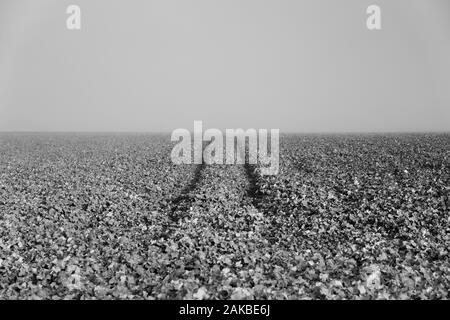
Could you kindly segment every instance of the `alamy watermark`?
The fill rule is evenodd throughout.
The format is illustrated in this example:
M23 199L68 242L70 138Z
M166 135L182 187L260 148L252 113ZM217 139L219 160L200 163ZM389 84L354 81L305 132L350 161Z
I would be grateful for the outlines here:
M77 5L71 5L67 7L66 12L69 16L67 18L66 22L66 26L68 30L80 30L81 28L81 8Z
M367 7L366 12L367 15L366 24L367 29L372 31L375 30L381 30L381 8L377 5L374 4ZM67 7L66 12L69 16L67 18L66 22L66 26L68 30L81 30L81 10L80 6L72 4Z
M190 131L186 129L177 129L172 132L171 140L179 142L174 147L171 153L172 162L176 164L227 164L231 165L238 164L260 164L261 175L274 175L278 174L279 168L279 129L271 129L269 134L269 130L265 129L248 129L244 131L243 129L225 129L225 136L220 129L208 129L203 132L203 126L202 121L194 121L193 139ZM270 137L270 145L267 143ZM208 143L205 147L203 143Z
M377 5L371 5L367 8L366 12L368 15L366 22L366 25L367 29L372 30L381 30L381 8Z

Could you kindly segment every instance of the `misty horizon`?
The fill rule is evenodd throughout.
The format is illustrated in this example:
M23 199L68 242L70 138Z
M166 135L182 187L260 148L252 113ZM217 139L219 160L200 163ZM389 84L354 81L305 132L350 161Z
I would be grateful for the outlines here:
M444 0L420 1L363 1L349 0L344 3L327 0L317 1L264 0L224 1L212 2L199 0L189 3L172 0L143 2L101 1L5 0L0 5L0 132L170 132L178 128L192 129L193 120L202 120L208 128L276 128L285 133L331 133L450 132L450 2ZM381 7L382 30L371 31L366 28L366 7L374 3ZM82 30L67 30L66 25L66 7L74 3L81 7Z

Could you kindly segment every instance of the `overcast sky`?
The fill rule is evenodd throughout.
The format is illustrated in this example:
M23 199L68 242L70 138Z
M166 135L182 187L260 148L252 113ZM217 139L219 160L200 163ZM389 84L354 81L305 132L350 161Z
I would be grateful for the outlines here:
M363 131L450 131L450 0L341 0L95 0L0 0L0 131L171 131L176 128L192 129L194 120L203 120L206 128L278 128L284 131L308 132ZM82 30L69 32L66 27L66 7L71 4L80 5L82 12ZM366 27L366 8L371 4L380 5L382 12L382 31L369 31Z

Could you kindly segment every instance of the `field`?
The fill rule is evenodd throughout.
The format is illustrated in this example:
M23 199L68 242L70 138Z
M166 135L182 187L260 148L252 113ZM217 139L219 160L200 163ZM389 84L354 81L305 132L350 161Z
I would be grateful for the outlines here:
M127 134L4 134L0 134L0 298L5 299L301 299L447 299L450 288L450 189L450 134L282 135L280 143L280 173L276 176L262 176L257 165L173 165L169 158L173 145L167 135Z

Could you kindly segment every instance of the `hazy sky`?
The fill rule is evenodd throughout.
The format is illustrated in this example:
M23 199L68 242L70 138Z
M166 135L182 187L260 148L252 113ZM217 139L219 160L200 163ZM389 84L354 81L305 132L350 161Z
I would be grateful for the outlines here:
M278 128L284 131L312 132L323 131L450 131L450 0L304 0L30 0L0 0L0 131L171 131L176 128L192 129L194 120L203 120L206 128ZM82 12L82 30L69 32L66 27L66 7L71 4L80 5ZM382 12L382 31L369 31L366 27L366 8L371 4L380 5Z

